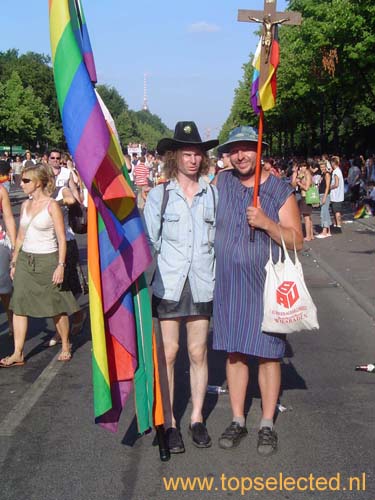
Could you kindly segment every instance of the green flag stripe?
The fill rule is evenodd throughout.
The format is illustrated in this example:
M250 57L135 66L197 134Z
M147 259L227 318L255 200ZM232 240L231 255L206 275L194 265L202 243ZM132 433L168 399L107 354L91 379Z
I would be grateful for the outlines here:
M60 40L56 51L54 63L54 77L60 111L62 113L63 108L66 97L71 85L71 83L82 60L82 56L77 45L70 22L66 27Z
M112 408L112 403L111 392L110 388L103 375L98 365L94 356L92 356L93 378L94 407L94 414L96 418L104 414Z
M136 322L138 353L138 367L134 379L135 401L139 433L143 433L153 425L153 414L152 414L154 398L154 370L152 352L152 315L148 289L144 275L143 273L137 281L137 286L133 284L133 291L134 311Z

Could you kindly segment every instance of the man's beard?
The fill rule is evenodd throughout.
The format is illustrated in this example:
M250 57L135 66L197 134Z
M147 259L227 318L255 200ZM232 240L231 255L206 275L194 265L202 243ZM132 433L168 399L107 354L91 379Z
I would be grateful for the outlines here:
M244 178L252 177L255 173L256 167L256 165L252 165L247 169L246 173L242 172L239 170L233 165L233 167L239 177Z

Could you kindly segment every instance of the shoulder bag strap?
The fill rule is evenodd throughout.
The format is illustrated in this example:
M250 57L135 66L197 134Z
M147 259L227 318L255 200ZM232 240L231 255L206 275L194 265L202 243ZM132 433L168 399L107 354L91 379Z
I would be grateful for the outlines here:
M167 190L167 186L169 185L170 181L163 183L163 194L161 206L160 215L160 236L162 233L164 219L163 216L165 212L169 199L169 190Z

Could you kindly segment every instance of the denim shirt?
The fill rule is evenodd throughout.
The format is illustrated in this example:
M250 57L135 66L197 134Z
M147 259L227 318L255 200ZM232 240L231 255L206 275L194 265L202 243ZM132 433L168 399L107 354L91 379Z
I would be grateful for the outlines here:
M215 270L214 247L215 221L218 193L215 186L210 187L204 179L199 177L199 190L193 199L190 207L183 192L176 179L172 179L166 188L169 192L168 202L164 213L161 235L161 207L164 190L163 185L158 185L149 192L144 211L148 240L152 250L157 254L157 268L152 284L154 296L168 300L179 301L187 277L188 276L194 302L210 302L213 298Z

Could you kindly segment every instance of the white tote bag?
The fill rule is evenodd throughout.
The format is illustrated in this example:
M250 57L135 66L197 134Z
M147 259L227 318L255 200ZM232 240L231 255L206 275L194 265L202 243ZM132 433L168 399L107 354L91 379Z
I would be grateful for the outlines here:
M284 252L284 262L281 261L281 249L279 253L279 260L275 263L273 262L271 240L270 243L270 257L265 267L266 271L266 278L264 292L264 315L262 325L262 331L266 332L287 334L303 330L310 330L319 329L319 324L317 318L317 310L309 293L304 280L302 266L298 258L295 246L294 247L295 262L293 263L287 251L283 237L281 236L282 245Z

